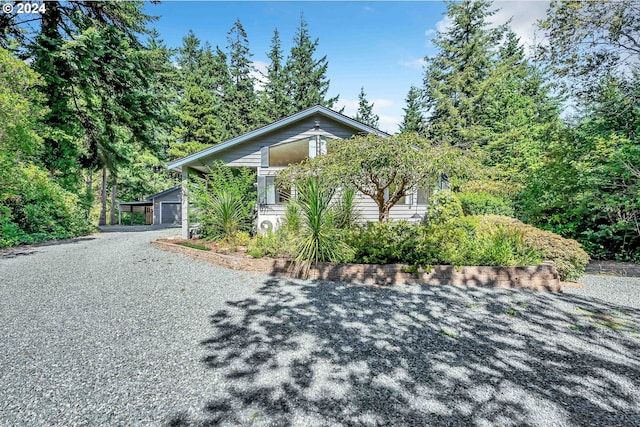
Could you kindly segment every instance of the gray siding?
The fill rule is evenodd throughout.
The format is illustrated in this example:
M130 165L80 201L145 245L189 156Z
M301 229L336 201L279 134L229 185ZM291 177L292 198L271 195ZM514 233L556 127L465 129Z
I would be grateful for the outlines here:
M378 221L378 206L370 197L358 192L357 195L357 205L362 214L364 221ZM416 212L416 205L397 204L390 209L390 218L394 220L402 220L415 221L415 219L411 218ZM424 217L427 206L425 205L417 205L417 213Z
M154 218L153 223L156 224L161 224L160 211L160 202L181 202L181 188L174 189L175 190L152 199L153 203L153 214Z
M328 138L338 138L342 139L351 137L354 134L355 130L330 118L318 114L301 121L237 145L221 152L215 154L203 160L203 164L212 164L216 159L225 162L228 166L256 168L260 166L260 148L264 146L270 146L310 137L315 134L315 121L318 120L320 125L320 133Z

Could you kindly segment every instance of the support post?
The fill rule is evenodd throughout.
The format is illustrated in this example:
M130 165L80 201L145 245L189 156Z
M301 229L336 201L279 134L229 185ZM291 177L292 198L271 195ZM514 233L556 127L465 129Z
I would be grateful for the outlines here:
M182 224L182 239L189 239L189 230L188 207L188 185L189 168L183 165L182 172L181 206L182 214L181 218Z

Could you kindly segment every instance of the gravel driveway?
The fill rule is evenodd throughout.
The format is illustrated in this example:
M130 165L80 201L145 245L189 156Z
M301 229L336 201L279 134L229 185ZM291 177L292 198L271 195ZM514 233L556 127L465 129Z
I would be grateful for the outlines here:
M175 234L175 229L133 233L109 233L60 244L0 254L0 426L71 425L272 425L276 426L351 425L591 426L640 425L640 278L585 277L586 287L569 289L563 295L489 289L406 286L379 288L340 284L280 280L248 273L234 272L155 249L148 244L150 239Z

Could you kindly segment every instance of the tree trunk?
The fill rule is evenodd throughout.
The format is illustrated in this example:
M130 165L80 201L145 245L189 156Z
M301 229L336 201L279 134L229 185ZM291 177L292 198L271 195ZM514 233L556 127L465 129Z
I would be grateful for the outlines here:
M388 221L389 215L389 209L385 207L381 207L383 208L379 208L379 222L383 223Z
M116 214L115 209L116 211L116 201L117 181L115 177L114 176L111 192L111 196L110 217L110 224L112 225L116 225L117 221Z
M101 195L101 208L98 226L106 226L106 216L107 194L107 169L106 164L103 168L102 172Z
M87 187L86 188L86 193L85 197L86 203L86 216L87 220L90 216L90 213L93 201L92 184L92 170L89 170L88 173L86 183Z

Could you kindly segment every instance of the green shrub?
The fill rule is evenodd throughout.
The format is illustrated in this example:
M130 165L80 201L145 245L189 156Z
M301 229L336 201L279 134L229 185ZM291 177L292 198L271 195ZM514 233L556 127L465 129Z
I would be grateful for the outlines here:
M190 216L193 223L198 223L203 237L209 237L215 239L229 239L238 231L247 231L251 230L256 199L255 172L247 168L233 168L218 163L209 168L209 174L203 177L191 176L188 188L190 201L193 207L190 211Z
M442 224L452 219L461 217L463 213L462 207L460 202L454 193L448 190L440 190L433 195L432 200L432 204L429 208L426 220L427 223L436 224Z
M489 227L501 227L513 233L518 232L522 234L522 245L530 250L539 252L542 258L554 262L561 280L576 280L582 276L589 259L588 254L583 250L578 242L571 239L567 239L549 231L539 229L515 219L502 216L486 216L482 217L478 217L481 225Z
M474 193L468 192L466 193L458 193L456 195L460 201L464 215L495 215L514 216L514 208L500 198L487 193Z
M500 266L535 265L544 260L554 261L561 280L575 280L581 276L588 261L588 257L577 242L559 236L547 231L543 231L512 218L492 215L493 216L470 216L455 218L440 224L434 223L427 226L416 225L401 221L384 223L370 223L348 233L348 242L355 251L354 262L375 264L402 263L412 266L427 266L439 264Z
M371 222L363 226L354 229L347 234L347 242L354 250L354 261L359 263L374 264L404 263L413 264L425 264L424 260L429 258L429 253L424 242L424 228L404 221L390 221L385 223ZM426 251L426 255L421 252Z
M295 233L299 232L302 225L300 208L298 204L293 200L289 200L286 205L284 217L283 222L281 226L285 232Z
M360 212L357 208L357 204L355 198L356 194L355 189L349 187L343 190L339 198L333 207L333 214L335 226L340 229L351 229L361 222L362 216Z
M189 242L179 242L178 245L179 245L190 248L204 251L208 251L212 250L210 248L206 246L201 244L197 244Z
M77 196L65 190L53 181L46 172L34 165L18 164L12 168L12 179L10 184L3 187L0 193L0 246L10 246L27 243L33 243L53 239L64 239L86 234L93 231L82 210Z
M294 276L308 277L311 265L320 261L342 262L349 261L352 256L352 250L343 240L333 222L333 217L330 207L335 190L318 177L310 177L305 181L297 183L298 195L297 201L302 215L302 227L296 239L297 248L294 268L292 272Z

